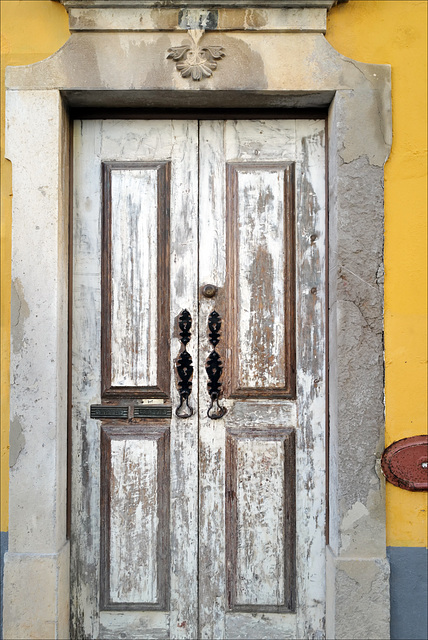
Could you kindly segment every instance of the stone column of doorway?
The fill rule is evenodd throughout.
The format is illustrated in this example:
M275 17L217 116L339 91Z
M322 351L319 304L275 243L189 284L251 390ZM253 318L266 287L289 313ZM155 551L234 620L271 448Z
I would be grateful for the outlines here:
M9 550L5 558L4 638L67 638L69 617L69 546L66 537L67 405L68 279L68 127L59 91L9 91L7 98L8 122L6 155L12 163L13 183L12 312L10 498Z

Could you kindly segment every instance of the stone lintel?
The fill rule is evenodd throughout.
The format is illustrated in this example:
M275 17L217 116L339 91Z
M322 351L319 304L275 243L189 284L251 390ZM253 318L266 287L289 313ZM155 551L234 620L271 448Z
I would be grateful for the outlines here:
M249 9L224 9L169 8L161 9L120 7L102 10L96 8L69 8L69 27L71 32L124 31L176 31L192 29L202 29L214 31L304 32L325 33L327 11L323 8L307 9L283 8L261 9L257 8Z
M252 2L250 8L244 0L236 0L232 2L220 0L214 4L206 1L189 0L185 2L171 1L163 4L146 0L126 0L122 2L115 0L58 0L65 6L69 14L70 31L166 31L183 30L199 28L218 31L313 32L325 33L327 12L336 2L329 0L276 0Z
M253 8L257 7L264 8L280 7L281 8L322 8L329 9L336 4L348 1L346 0L254 0L249 3L245 0L200 0L88 0L55 0L61 2L67 9L74 8L106 8L110 9L117 8L141 8L146 7L160 9L167 9L173 7L178 7L215 8L220 7L233 8L238 7Z

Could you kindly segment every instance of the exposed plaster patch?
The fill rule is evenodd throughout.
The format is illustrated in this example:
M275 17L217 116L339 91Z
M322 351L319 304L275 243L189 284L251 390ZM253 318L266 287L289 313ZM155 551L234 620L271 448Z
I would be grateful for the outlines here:
M384 273L385 275L383 261L378 267L376 271L376 284L379 286L383 287L384 285ZM382 257L383 259L383 254Z
M244 25L244 29L253 29L262 27L266 25L268 20L266 12L261 10L253 9L245 9Z
M343 299L343 304L347 303L353 305L360 315L364 323L361 327L361 329L368 328L376 333L380 332L375 329L377 329L376 325L377 323L377 318L371 319L364 313L363 309L363 305L360 299L354 299L356 300L348 299Z
M346 514L343 519L342 524L344 530L352 528L355 523L361 518L369 514L369 512L365 505L360 502L356 502L352 507Z
M388 561L381 559L363 559L351 558L340 562L336 576L336 587L340 590L335 604L336 616L335 635L327 637L352 639L363 638L389 638L389 591L388 587L389 571Z
M16 353L22 349L24 342L24 321L30 316L30 311L27 303L24 297L24 290L21 282L19 278L15 278L12 283L11 298L11 328L13 351Z
M359 561L345 562L342 564L342 568L351 580L355 581L359 585L368 583L372 584L377 574L376 566L372 563L362 560Z
M179 10L178 19L179 28L185 30L196 29L209 30L216 29L218 24L218 10L195 9L191 8L188 8Z
M384 540L376 539L376 523L384 518L384 483L381 483L379 492L379 479L374 473L370 483L375 487L368 490L366 505L359 501L355 503L346 513L342 521L341 533L342 553L344 557L353 558L360 556L363 561L365 556L358 550L366 548L369 556L377 555L381 556ZM377 544L379 549L373 548Z
M16 463L21 451L25 448L26 440L22 430L22 426L20 420L16 417L11 421L10 426L10 440L9 461L9 465L11 469Z
M366 74L355 62L347 59L354 67L360 70L366 82L370 82L371 86L365 86L363 90L352 89L343 92L344 108L354 111L357 115L353 127L348 126L343 128L342 136L343 142L339 151L339 155L345 165L359 159L366 159L370 165L382 167L389 157L392 141L392 122L390 94L384 89L381 93L373 82L372 68ZM385 69L379 69L379 76L384 74L380 84L390 86L389 67Z

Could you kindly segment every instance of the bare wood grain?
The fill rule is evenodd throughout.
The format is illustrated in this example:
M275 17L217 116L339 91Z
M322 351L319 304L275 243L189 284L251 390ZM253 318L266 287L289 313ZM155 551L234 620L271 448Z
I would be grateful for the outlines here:
M101 327L101 295L100 286L101 270L100 203L101 170L100 163L93 160L100 157L100 139L99 122L75 122L74 130L73 259L73 293L72 359L71 440L72 452L70 594L71 608L70 625L72 638L97 638L99 634L99 590L100 574L99 549L100 477L99 429L97 421L89 420L89 404L100 401L101 353L99 344Z
M191 418L179 419L173 410L171 422L171 522L173 527L171 532L170 601L170 637L191 639L198 636L198 401L197 394L192 394L191 401L195 410ZM187 346L194 363L198 363L198 290L197 267L198 237L198 123L194 121L173 121L170 152L172 170L171 189L171 290L170 325L173 329L171 352L173 361L177 358L180 350L177 319L183 309L187 309L192 317L192 338ZM180 403L176 380L171 377L171 396L174 407L178 407ZM197 389L199 382L198 367L194 366L193 389Z

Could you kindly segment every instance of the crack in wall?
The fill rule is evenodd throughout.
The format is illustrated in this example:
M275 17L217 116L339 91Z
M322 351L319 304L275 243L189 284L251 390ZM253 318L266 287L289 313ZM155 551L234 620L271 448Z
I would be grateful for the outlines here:
M25 446L26 442L25 436L23 432L22 426L19 418L15 417L10 424L10 438L9 461L9 467L12 468L16 463L19 457Z
M24 321L29 317L30 313L29 307L25 299L23 286L19 278L15 278L12 283L11 296L11 325L12 345L14 353L19 352L22 348L24 344Z

